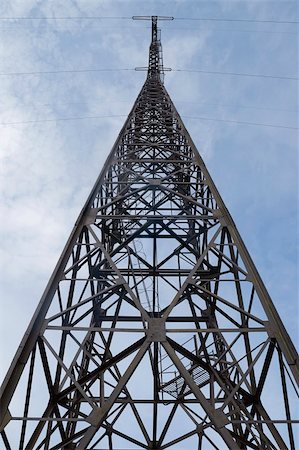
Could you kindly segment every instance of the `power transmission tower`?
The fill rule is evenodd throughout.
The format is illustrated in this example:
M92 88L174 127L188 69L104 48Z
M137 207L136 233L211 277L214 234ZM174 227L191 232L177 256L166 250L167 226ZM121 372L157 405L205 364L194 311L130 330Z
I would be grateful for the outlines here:
M298 422L294 415L298 400L299 369L297 353L227 210L197 150L164 86L162 52L156 16L153 16L147 78L77 222L3 383L1 398L1 424L2 448L14 450L97 449L202 449L298 449L294 427Z

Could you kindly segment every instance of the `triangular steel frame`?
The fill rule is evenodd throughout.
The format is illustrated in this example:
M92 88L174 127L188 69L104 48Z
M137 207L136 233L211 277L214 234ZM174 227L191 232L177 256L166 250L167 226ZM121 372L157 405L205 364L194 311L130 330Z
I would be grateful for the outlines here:
M298 418L294 417L298 398L299 375L298 356L294 347L226 207L163 84L162 49L157 26L158 17L152 16L152 37L147 78L94 187L78 219L8 372L1 389L1 434L4 448L9 450L102 449L182 449L296 449L294 426L298 426Z

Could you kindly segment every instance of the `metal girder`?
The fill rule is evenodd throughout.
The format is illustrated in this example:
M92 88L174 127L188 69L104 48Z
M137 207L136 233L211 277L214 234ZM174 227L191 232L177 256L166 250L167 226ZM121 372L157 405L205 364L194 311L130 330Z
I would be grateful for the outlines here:
M297 353L233 222L197 150L163 84L162 50L156 15L152 20L152 37L147 78L94 187L79 217L9 370L1 389L1 438L5 449L36 450L119 448L178 449L183 445L199 450L220 449L296 449L295 432L299 377Z

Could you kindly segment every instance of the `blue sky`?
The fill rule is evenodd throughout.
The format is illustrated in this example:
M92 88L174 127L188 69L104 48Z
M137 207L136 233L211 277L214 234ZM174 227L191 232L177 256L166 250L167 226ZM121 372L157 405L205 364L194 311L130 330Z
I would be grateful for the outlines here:
M5 373L82 206L145 79L145 73L126 70L95 72L24 75L2 75L6 73L94 69L133 69L147 64L150 33L149 23L127 19L12 20L0 20L1 103L0 107L1 173L1 339L1 379ZM166 75L165 85L182 117L231 213L292 338L298 342L298 159L297 131L286 127L298 127L298 86L295 80L173 71ZM183 69L298 77L297 26L289 23L176 20L161 23L165 67ZM213 2L191 1L46 1L1 1L0 17L130 17L134 15L163 15L178 18L205 18L298 21L296 1L223 1ZM239 124L206 119L218 119L274 125L278 127ZM62 118L100 116L96 119L61 120Z

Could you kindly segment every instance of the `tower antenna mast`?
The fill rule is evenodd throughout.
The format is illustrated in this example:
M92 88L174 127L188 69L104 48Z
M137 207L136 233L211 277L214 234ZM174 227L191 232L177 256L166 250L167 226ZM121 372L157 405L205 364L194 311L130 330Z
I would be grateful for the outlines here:
M171 18L153 16L133 18L153 21L146 80L77 221L14 358L1 388L1 437L5 450L85 450L130 448L156 450L188 448L192 450L299 450L294 436L299 423L297 416L299 375L298 354L284 326L231 217L190 135L186 129L163 83L162 47L157 21Z

